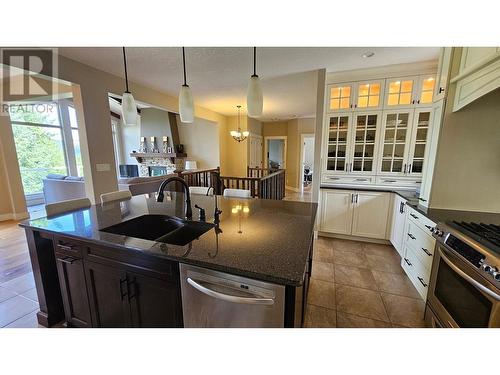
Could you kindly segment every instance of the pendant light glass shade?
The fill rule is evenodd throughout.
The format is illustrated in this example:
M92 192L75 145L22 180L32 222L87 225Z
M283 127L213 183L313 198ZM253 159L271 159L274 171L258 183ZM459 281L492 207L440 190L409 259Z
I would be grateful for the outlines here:
M181 122L186 123L194 123L194 105L192 93L190 87L187 85L183 85L180 90L179 97L179 111Z
M137 124L137 111L135 101L131 93L125 92L122 97L122 120L123 124L128 126L132 126Z
M247 90L247 112L249 117L261 117L263 110L263 96L261 84L259 77L256 73L256 47L254 47L253 52L253 74L250 78Z
M259 77L255 75L256 76L251 76L249 82L247 92L247 111L249 117L261 117L263 110L263 94Z

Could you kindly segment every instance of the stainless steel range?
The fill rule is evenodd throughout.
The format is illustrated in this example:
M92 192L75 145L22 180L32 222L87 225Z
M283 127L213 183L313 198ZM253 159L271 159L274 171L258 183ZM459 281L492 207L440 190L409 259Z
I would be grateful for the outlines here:
M433 234L437 241L433 263L425 316L428 327L472 327L477 328L500 327L500 226L491 224L460 222L456 221L444 224L439 223Z

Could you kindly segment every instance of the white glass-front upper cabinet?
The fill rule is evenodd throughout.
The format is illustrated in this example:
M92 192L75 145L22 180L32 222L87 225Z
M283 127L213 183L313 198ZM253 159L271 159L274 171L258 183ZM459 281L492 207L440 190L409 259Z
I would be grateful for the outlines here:
M412 107L416 101L415 97L417 91L416 86L418 86L418 76L412 76L408 77L391 78L386 80L385 99L385 108L405 108Z
M354 84L349 83L347 84L336 84L328 85L328 113L334 112L351 111L354 107Z
M349 171L355 174L375 174L376 162L378 147L378 138L377 136L380 125L380 112L364 112L362 113L355 113L352 128L352 134L350 151L348 161L348 171Z
M354 109L359 110L375 110L383 108L384 88L384 81L378 80L380 81L363 81L355 83L355 94L356 100L354 105Z
M347 158L349 154L349 142L348 141L351 136L351 129L352 114L347 113L343 114L332 115L328 116L328 126L326 130L327 136L327 143L325 149L327 150L326 161L326 166L325 170L327 171L339 173L347 173Z
M413 110L400 110L384 112L383 117L383 122L381 132L381 152L382 152L379 170L379 173L384 175L405 176L407 169L406 161L408 154L409 145L411 137L411 127Z
M417 89L417 93L415 105L422 107L423 106L432 106L436 82L436 74L430 74L426 75L419 76L418 84Z
M432 108L423 108L415 110L413 121L413 126L408 157L406 161L407 165L407 175L414 176L421 176L423 171L424 159L426 155L426 147L430 134L431 118Z

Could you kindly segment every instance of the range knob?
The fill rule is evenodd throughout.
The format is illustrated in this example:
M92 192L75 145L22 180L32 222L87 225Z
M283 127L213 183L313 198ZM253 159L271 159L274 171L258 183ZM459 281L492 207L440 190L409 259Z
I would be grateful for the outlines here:
M488 273L492 274L497 272L498 271L496 267L485 263L482 266L483 270Z
M494 271L492 275L495 280L500 282L500 272L496 271L495 273Z

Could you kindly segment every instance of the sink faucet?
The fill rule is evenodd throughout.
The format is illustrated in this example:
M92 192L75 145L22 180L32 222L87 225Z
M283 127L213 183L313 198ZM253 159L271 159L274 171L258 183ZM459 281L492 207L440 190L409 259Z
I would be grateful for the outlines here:
M163 202L164 196L164 190L167 185L171 182L178 182L182 184L186 198L186 210L185 215L187 220L192 220L192 213L190 196L189 187L185 180L179 177L175 176L167 179L162 182L160 186L158 191L157 202Z

